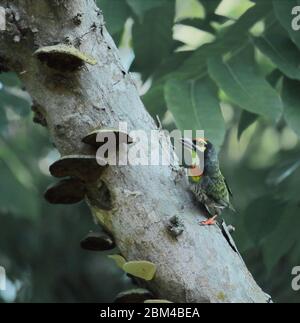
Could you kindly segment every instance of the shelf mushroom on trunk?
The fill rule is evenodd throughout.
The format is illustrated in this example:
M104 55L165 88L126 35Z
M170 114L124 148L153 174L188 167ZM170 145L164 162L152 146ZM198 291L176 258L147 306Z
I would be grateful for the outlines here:
M65 156L60 159L52 164L49 169L52 176L59 178L67 177L69 176L76 177L86 182L93 182L97 181L107 166L101 166L97 160L96 156L90 155L68 155L70 156Z
M85 64L96 65L97 61L94 58L87 54L82 52L75 47L64 44L58 44L56 45L43 47L35 51L34 55L42 62L46 63L48 67L58 70L62 72L74 72L82 68Z
M77 178L66 178L52 185L48 188L44 194L45 199L52 204L74 204L80 202L84 199L86 192L86 188L84 182Z

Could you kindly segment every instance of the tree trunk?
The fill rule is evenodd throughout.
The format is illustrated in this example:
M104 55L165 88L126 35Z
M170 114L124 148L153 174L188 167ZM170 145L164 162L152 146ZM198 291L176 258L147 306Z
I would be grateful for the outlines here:
M62 155L91 154L90 147L82 143L82 138L95 128L108 127L117 127L120 121L128 122L128 130L141 129L149 132L157 127L140 100L136 87L129 73L125 72L120 62L117 49L104 25L102 14L97 8L93 0L46 0L34 1L26 0L6 1L0 0L0 5L6 9L7 24L5 33L0 31L0 66L3 70L8 68L18 74L31 96L36 107L46 123L53 141ZM102 225L111 231L122 254L127 260L149 260L157 265L157 272L154 280L146 284L158 297L177 302L269 302L269 297L257 285L239 255L228 243L218 226L202 227L196 223L202 216L199 209L195 206L184 180L176 185L175 178L178 174L178 168L170 166L109 166L101 178L106 184L111 194L112 208L108 210L101 209L100 196L96 196L95 200L99 199L99 203L88 202L94 215ZM93 56L98 62L96 66L86 66L77 72L69 73L60 73L41 63L33 54L38 48L65 42L72 43L82 51ZM184 231L176 240L169 234L166 228L167 219L175 215L180 216L184 222ZM89 190L94 191L96 184L90 183ZM72 18L81 13L79 22Z

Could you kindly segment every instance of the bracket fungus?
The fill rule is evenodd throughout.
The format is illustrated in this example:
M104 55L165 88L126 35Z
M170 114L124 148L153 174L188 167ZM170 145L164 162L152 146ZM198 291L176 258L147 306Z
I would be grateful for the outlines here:
M159 303L171 303L173 302L163 299L147 299L149 300L145 300L144 303L149 303L147 304L154 303L152 304Z
M151 262L147 261L128 261L130 262L126 262L123 266L123 269L126 273L138 278L145 279L143 280L149 281L153 279L155 275L156 271L156 265Z
M80 242L81 248L82 248L86 250L95 251L106 251L115 248L115 243L112 238L108 235L104 233L95 232L91 232Z
M63 72L73 72L79 69L86 64L95 65L98 63L94 58L87 54L82 52L73 46L68 45L64 44L60 44L56 45L43 47L34 52L34 54L41 62L45 62L49 67Z
M59 178L68 177L76 177L84 181L91 182L97 181L104 170L107 166L100 166L97 161L96 157L92 155L69 155L62 158L52 164L49 169L52 176Z
M118 130L120 129L107 128L105 129L98 129L93 131L84 137L81 141L85 143L95 147L95 148L99 148L100 147L112 138L113 139L112 144L115 144L117 149L119 148L121 144L131 144L133 143L133 139L125 132Z
M49 187L44 194L45 199L50 203L55 204L72 204L77 203L83 200L85 196L86 190L84 183L80 180L76 178L67 178L69 179L64 179L57 183Z
M141 288L135 288L137 289L133 289L119 293L116 298L114 302L115 303L142 303L147 300L151 299L153 296L153 295L149 290Z

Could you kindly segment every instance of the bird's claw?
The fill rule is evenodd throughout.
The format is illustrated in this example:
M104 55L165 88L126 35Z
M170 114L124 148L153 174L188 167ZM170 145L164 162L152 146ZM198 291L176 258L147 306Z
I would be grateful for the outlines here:
M216 221L217 215L213 216L213 217L208 219L204 221L201 221L199 224L203 226L206 225L214 225L218 222Z

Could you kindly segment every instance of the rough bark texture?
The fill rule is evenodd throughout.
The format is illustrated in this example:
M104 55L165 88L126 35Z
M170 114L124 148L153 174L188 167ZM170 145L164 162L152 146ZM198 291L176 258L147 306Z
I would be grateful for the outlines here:
M91 153L90 148L80 140L93 129L101 127L117 127L119 121L126 121L130 129L156 130L156 125L144 108L130 74L124 72L118 56L118 51L104 25L102 14L98 10L93 0L42 0L36 1L30 0L0 1L0 6L6 8L7 16L7 32L0 32L0 65L18 73L32 97L39 112L44 117L52 139L62 155ZM110 167L106 170L102 178L111 192L113 207L109 212L100 208L101 203L88 201L94 216L111 231L121 252L127 260L144 259L157 264L156 278L147 285L158 297L177 302L269 302L269 297L257 285L239 255L230 246L217 226L203 227L197 225L200 215L199 210L194 204L184 181L176 185L174 181L177 171L171 165L159 167L134 166ZM32 55L37 48L70 41L81 50L95 57L99 63L95 66L87 66L75 73L60 73L49 68ZM171 237L166 229L166 221L176 214L183 218L185 228L183 234L177 240ZM73 18L79 13L83 15L80 23L76 22ZM90 184L95 199L95 184Z

